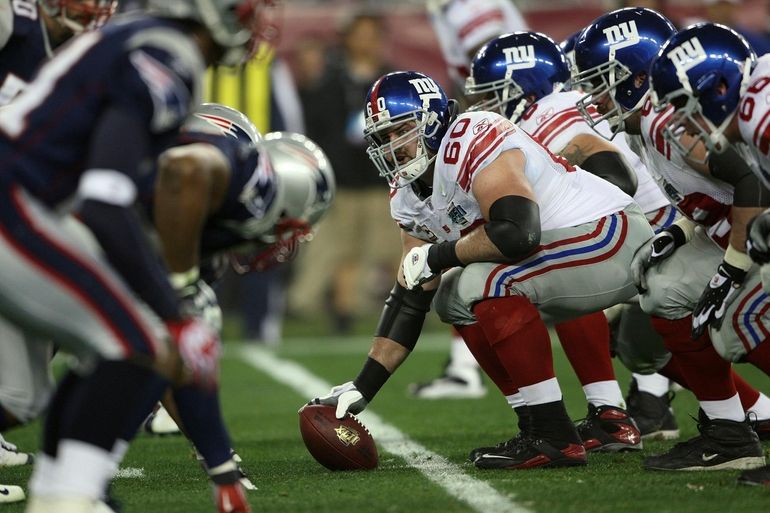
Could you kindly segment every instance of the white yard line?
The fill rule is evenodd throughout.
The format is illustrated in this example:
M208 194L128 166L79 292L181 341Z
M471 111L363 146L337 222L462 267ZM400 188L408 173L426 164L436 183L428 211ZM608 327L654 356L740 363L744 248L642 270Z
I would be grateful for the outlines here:
M534 513L529 509L516 502L514 496L501 494L487 483L476 479L466 474L462 468L407 437L402 431L382 420L378 415L370 411L365 411L359 415L382 449L401 458L410 466L421 472L425 477L445 490L448 494L465 503L480 513ZM276 381L288 386L304 397L310 398L326 394L332 385L315 376L304 367L293 361L281 359L269 352L255 347L245 347L240 352L240 358L253 367L267 374Z
M114 477L118 479L143 479L145 476L144 468L126 467L121 467L116 473Z

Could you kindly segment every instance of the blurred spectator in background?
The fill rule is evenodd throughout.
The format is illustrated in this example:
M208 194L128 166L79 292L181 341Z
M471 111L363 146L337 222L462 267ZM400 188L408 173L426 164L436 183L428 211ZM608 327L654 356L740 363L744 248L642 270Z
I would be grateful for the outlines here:
M511 0L427 0L429 19L439 43L441 51L448 68L449 75L452 80L452 96L459 99L463 97L465 81L469 74L470 61L481 46L491 39L504 33L524 30L528 30L527 24L519 11Z
M301 106L292 75L284 61L275 57L271 48L265 45L253 60L237 68L216 67L209 70L206 82L206 100L232 107L246 114L262 133L286 130L304 134L305 130ZM288 266L282 264L263 271L250 273L235 280L230 276L226 276L220 288L223 302L239 311L242 319L242 337L248 341L273 346L280 344L283 318L286 307L286 287Z
M746 8L751 3L756 8L757 4L762 4L757 17L761 14L766 21L767 17L768 2L751 2L740 0L704 0L705 8L705 18L689 18L685 20L685 26L698 22L706 21L723 24L733 29L743 36L751 45L759 57L770 52L770 36L767 25L761 28L746 26L740 16L741 10Z
M342 47L325 49L311 40L297 46L298 80L308 136L318 143L327 154L335 171L337 180L337 194L333 205L319 225L313 243L304 248L297 259L296 274L290 288L289 302L291 310L302 318L318 313L319 305L326 304L332 319L334 333L349 333L356 316L377 312L390 287L390 277L400 262L400 242L397 228L390 219L387 186L367 157L363 135L364 119L363 106L367 90L376 79L390 70L383 53L387 43L384 20L376 11L357 11L346 19L340 32Z

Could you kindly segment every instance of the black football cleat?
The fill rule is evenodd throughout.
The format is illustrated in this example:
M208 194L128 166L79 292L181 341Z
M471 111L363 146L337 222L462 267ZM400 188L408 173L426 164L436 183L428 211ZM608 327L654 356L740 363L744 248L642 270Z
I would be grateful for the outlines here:
M770 440L770 419L763 419L754 421L752 426L761 441L766 441Z
M468 457L469 461L474 462L481 456L485 454L500 454L509 451L513 445L519 443L524 434L520 432L511 439L501 442L494 446L490 446L475 448L470 452Z
M770 487L770 465L743 471L736 481L740 484L755 486L763 486Z
M586 451L592 452L613 452L635 450L642 450L643 444L640 431L633 419L626 410L618 407L605 405L597 406L589 404L587 417L577 424L577 430L582 440Z
M651 470L691 471L695 470L752 469L763 466L765 459L762 447L756 434L752 429L748 421L739 422L722 419L710 419L700 410L698 428L700 435L684 442L679 443L666 453L645 458L643 462L643 468Z
M491 453L480 454L474 461L475 466L481 469L523 469L580 466L587 464L586 452L583 446L579 444L571 443L560 449L551 442L529 435L525 435L515 439L516 441L507 445L506 449Z
M639 391L636 380L632 380L626 400L628 414L634 419L643 439L658 440L670 440L678 438L680 433L676 419L670 407L673 392L660 397L644 391Z

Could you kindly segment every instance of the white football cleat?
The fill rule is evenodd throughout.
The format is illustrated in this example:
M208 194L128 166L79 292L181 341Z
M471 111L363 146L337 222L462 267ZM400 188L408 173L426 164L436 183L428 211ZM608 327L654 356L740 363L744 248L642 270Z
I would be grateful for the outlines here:
M96 509L97 501L89 498L79 497L61 498L63 497L31 496L28 504L25 513L96 513Z
M10 485L0 485L0 504L9 503L21 502L26 498L25 494L22 488L18 486Z
M174 420L163 406L159 405L158 409L147 417L144 423L144 431L149 434L161 436L177 435L181 434L181 431Z
M454 369L450 372L448 368L443 375L426 383L414 383L409 386L409 391L412 396L419 399L470 399L483 397L486 394L487 390L482 381L480 371L475 368L469 368L465 369Z
M19 452L15 445L7 441L0 436L0 467L20 466L25 465L32 464L34 458L31 454Z

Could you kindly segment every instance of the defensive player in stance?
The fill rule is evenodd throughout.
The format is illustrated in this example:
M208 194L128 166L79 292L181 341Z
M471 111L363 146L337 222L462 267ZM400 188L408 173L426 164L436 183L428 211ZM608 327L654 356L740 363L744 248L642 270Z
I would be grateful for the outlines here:
M277 132L268 134L262 139L253 125L242 113L221 104L202 104L184 124L172 147L161 154L156 171L143 178L139 185L140 197L157 230L172 283L180 297L183 309L204 320L217 332L221 330L221 315L216 296L207 282L220 273L216 261L230 262L237 273L263 270L273 264L290 260L302 242L311 238L312 229L330 206L335 190L334 175L326 156L316 144L299 134ZM198 451L213 483L217 486L219 511L239 513L250 511L238 483L243 476L231 453L231 442L221 415L218 390L188 386L173 386L173 398L183 430ZM155 393L148 396L148 409L168 385L168 381L158 378ZM125 433L124 440L130 440L147 412L145 408Z
M329 395L315 401L336 405L338 417L363 409L414 347L433 296L441 319L456 326L481 366L507 396L520 391L530 420L527 432L504 452L481 456L474 462L480 468L524 468L586 464L585 448L565 409L553 369L550 342L545 322L560 323L626 300L635 293L629 266L634 248L652 235L649 225L632 198L613 185L555 156L499 114L482 111L454 115L453 104L431 78L416 72L396 72L380 78L372 87L366 99L368 154L392 188L392 215L403 231L404 261L378 326L368 360L355 380L333 388Z
M767 56L757 59L752 49L742 36L722 25L700 24L685 29L669 39L661 49L650 70L652 101L657 109L670 109L671 118L661 130L661 137L677 152L691 160L715 160L734 148L742 153L754 172L743 178L753 190L755 202L767 207L769 194L765 187L758 187L759 180L770 187L768 151L770 144L767 127L769 106L765 87L770 83L770 61ZM770 375L770 347L767 343L768 308L770 298L764 290L758 266L752 264L744 252L745 217L742 226L734 216L729 249L697 304L692 319L693 340L690 351L697 351L704 342L698 336L702 332L710 333L712 347L728 362L749 362ZM656 458L665 468L702 452L702 458L713 455L732 454L751 461L739 468L751 469L764 461L763 451L749 452L749 436L740 436L734 429L734 435L715 446L707 445L697 438L684 447L678 446L668 453ZM742 411L730 400L700 402L712 422L745 424ZM768 262L766 212L754 224L750 245L754 259L761 263ZM738 480L743 483L769 485L770 468L744 471ZM732 161L711 173L728 172L736 166ZM738 206L740 182L735 188L734 206ZM690 138L684 142L679 136L683 130ZM739 254L737 259L728 259L731 252ZM697 151L705 147L705 157ZM710 278L704 273L701 282ZM667 266L668 259L658 267Z
M16 0L0 10L0 106L5 105L25 87L42 63L53 55L53 50L76 34L99 27L110 17L116 6L118 0L72 0L54 1ZM51 344L27 344L18 341L0 345L0 432L36 418L46 406L54 388L53 380L45 366L39 373L28 373L30 360L49 361L52 350ZM20 451L0 436L0 467L26 464L31 462L31 456ZM0 503L15 502L24 498L22 488L14 486L5 486L0 497ZM0 339L7 341L24 335L4 319L0 319Z
M481 48L472 61L471 74L466 86L466 93L481 99L471 109L497 112L510 119L553 153L562 155L571 163L607 180L631 195L657 230L667 227L676 218L676 211L661 192L641 161L621 138L611 142L594 131L581 117L574 104L583 93L563 90L571 78L568 63L560 47L547 36L533 32L518 32L494 38ZM589 413L586 420L577 427L585 445L589 450L627 449L642 446L629 443L626 433L616 425L624 421L624 403L614 376L610 358L610 335L604 315L599 312L555 326L565 352L582 383L589 404ZM676 436L679 432L666 402L652 414L639 408L631 414L644 437ZM637 342L644 343L643 337L654 332L647 317L647 329L637 329ZM633 311L631 305L625 305L621 319L629 314L644 316L637 302ZM608 138L610 129L606 122L598 126ZM629 399L629 407L639 405L633 394ZM594 392L600 382L603 393ZM608 393L611 383L614 394Z
M0 11L0 105L4 105L16 96L31 81L41 64L52 56L54 51L73 36L102 26L114 12L118 5L118 0L13 0Z
M133 209L137 194L136 182L147 159L154 159L163 140L174 133L198 101L199 80L206 62L238 62L247 55L257 33L261 8L251 0L212 2L204 17L197 1L151 1L155 16L130 18L79 37L45 65L21 95L4 109L0 122L4 207L0 215L0 283L0 313L23 330L58 340L62 347L80 357L80 367L66 376L50 406L43 446L31 484L30 512L90 512L95 508L114 467L111 454L118 436L143 398L154 368L177 378L190 373L201 385L215 381L217 337L202 321L185 315ZM69 213L72 198L78 198L79 217L88 230L74 224ZM180 369L179 355L187 369ZM235 8L244 15L236 19Z

